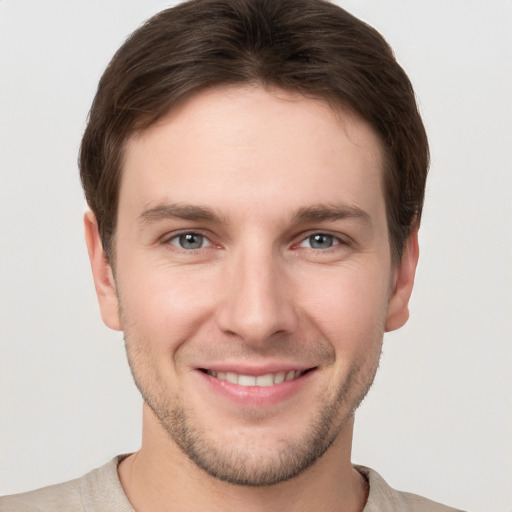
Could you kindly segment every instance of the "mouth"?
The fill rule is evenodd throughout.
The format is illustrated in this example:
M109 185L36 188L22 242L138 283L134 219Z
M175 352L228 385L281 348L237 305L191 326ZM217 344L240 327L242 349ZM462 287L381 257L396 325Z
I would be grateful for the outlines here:
M304 370L298 370L280 371L273 373L268 373L261 375L250 375L240 374L233 372L216 371L208 369L199 369L204 373L214 378L244 387L271 387L285 382L289 382L298 379L304 375L314 370L316 368L311 368Z

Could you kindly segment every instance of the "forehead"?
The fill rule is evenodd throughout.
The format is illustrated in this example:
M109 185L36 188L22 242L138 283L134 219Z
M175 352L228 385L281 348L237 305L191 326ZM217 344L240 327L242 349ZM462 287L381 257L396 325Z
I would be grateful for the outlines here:
M327 102L280 89L265 89L254 86L214 88L192 96L174 108L162 119L147 129L132 136L126 143L119 207L139 210L163 203L196 204L222 210L226 215L242 212L248 203L260 208L260 213L267 212L281 213L313 204L341 203L367 210L378 216L383 206L382 179L382 153L380 140L368 124L346 111L333 109Z

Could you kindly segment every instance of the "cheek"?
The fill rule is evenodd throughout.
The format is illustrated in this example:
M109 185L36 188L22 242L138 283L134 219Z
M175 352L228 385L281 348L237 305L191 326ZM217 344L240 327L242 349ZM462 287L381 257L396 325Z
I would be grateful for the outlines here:
M212 277L190 269L146 265L134 261L124 267L133 269L131 274L125 274L126 280L121 274L119 280L119 291L122 314L123 330L144 340L151 341L152 351L163 352L173 352L184 342L194 334L211 310L214 294L208 291L213 289ZM137 279L133 279L133 275L138 275Z
M347 354L357 352L362 352L382 340L388 302L388 287L387 280L383 279L383 275L387 275L382 268L355 267L347 268L331 269L322 276L317 276L316 287L304 287L300 295L304 298L303 305L305 313L321 332L323 336L335 346L336 350Z

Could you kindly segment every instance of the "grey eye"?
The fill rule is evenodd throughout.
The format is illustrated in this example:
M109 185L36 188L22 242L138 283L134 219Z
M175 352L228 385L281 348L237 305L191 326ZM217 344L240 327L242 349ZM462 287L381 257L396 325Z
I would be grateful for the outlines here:
M331 247L333 244L333 236L325 234L316 234L309 237L311 247L316 248L323 249Z
M315 249L327 249L333 246L338 244L339 242L333 235L322 233L317 233L308 237L307 237L301 245L307 247Z
M170 242L172 244L178 246L183 249L190 250L199 249L208 245L208 241L203 235L196 233L185 233L171 239Z

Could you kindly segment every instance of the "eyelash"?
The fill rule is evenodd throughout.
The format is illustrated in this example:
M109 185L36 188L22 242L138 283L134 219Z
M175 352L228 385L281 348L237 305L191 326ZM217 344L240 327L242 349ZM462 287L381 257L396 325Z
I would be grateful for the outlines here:
M336 235L328 232L320 231L316 231L309 233L300 240L298 246L313 250L317 250L323 252L328 251L335 248L339 246L345 246L349 245L348 241L344 238L339 235ZM311 242L314 237L325 237L330 238L332 243L329 247L325 248L316 247L311 247ZM308 241L310 242L310 247L305 247L302 245Z
M292 244L293 248L301 248L318 252L327 252L333 250L340 246L351 246L350 242L347 237L343 237L338 234L333 234L327 231L311 231L301 235L299 241ZM166 245L172 245L174 249L189 254L196 254L199 250L211 247L219 247L205 234L200 231L193 231L191 230L174 233L170 236L166 237L162 242ZM184 248L179 245L181 237L184 237L194 235L203 239L203 243L207 241L207 245L195 248ZM332 238L332 245L326 248L312 247L306 247L302 245L309 240L311 245L311 240L314 236L318 237L322 236ZM173 239L177 241L177 243L172 243Z

